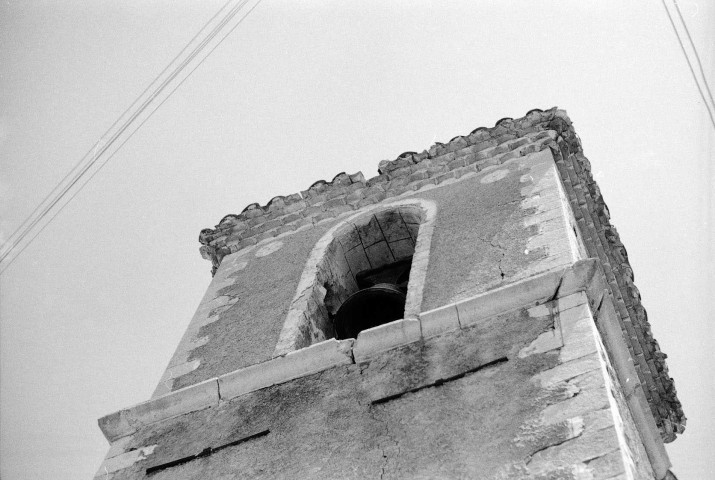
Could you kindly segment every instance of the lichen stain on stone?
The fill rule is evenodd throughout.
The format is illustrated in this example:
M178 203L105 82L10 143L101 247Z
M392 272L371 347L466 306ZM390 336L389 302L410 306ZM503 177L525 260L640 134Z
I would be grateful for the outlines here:
M549 352L534 354L525 358L519 358L515 355L514 363L521 373L522 373L530 378L543 371L551 369L559 364L558 356L558 352Z
M493 183L502 179L509 174L509 169L500 169L489 173L481 178L480 183L485 184Z
M282 241L273 241L262 247L257 250L255 254L256 257L263 257L275 252L282 248L284 244Z
M584 430L584 422L582 417L575 417L566 420L554 423L546 424L537 419L532 419L522 424L519 434L514 439L515 444L521 448L525 448L531 457L537 452L553 446L558 445L566 441L580 436Z
M239 274L239 272L245 269L248 265L248 261L244 260L243 261L239 261L232 263L227 266L227 278L236 278Z
M563 346L559 333L555 329L551 329L542 333L526 347L521 349L518 354L518 358L524 358L531 355L547 352Z
M551 310L546 304L542 304L528 309L527 311L530 317L537 318L543 317L551 314Z

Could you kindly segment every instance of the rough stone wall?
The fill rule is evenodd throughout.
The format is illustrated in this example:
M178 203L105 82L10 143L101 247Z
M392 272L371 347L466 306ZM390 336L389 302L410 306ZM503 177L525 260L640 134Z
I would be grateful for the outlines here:
M151 423L116 441L96 478L108 480L131 479L280 478L382 478L585 479L652 479L653 475L639 450L634 426L614 395L614 385L584 293L578 293L550 301L553 294L506 313L484 318L461 314L458 328L331 368L237 396L221 390L218 404Z
M569 265L578 257L568 236L573 234L559 191L558 175L551 153L542 140L552 138L547 134L534 143L521 146L543 150L509 158L502 163L487 166L477 172L476 162L472 170L444 180L439 184L425 183L418 191L408 190L392 202L425 201L436 206L428 257L413 261L408 302L413 292L413 278L422 275L420 302L411 314L445 305L536 274ZM224 257L213 279L211 290L213 294L205 297L175 354L154 395L160 395L273 357L284 325L296 314L309 320L296 326L302 340L299 346L326 339L322 331L314 322L326 316L319 294L304 306L305 312L295 312L293 299L302 288L302 275L312 275L307 266L311 250L330 229L344 223L359 211L351 211L269 238ZM388 208L389 202L380 202L380 208ZM375 208L370 204L361 210Z

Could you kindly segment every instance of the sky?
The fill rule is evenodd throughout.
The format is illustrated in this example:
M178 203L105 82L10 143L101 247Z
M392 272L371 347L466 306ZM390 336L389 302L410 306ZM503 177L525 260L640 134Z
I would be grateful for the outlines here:
M343 171L375 176L378 162L406 151L419 151L505 117L520 117L533 108L562 107L570 115L629 256L654 334L664 352L688 421L686 432L666 448L680 480L714 479L715 421L715 377L712 373L713 309L713 129L660 1L555 1L348 2L264 0L203 63L0 277L0 476L3 480L92 478L109 446L97 426L97 418L148 399L211 279L210 264L199 256L198 232L252 203L296 192ZM5 240L216 11L223 1L7 1L0 3L0 236ZM710 82L715 78L715 4L679 1Z

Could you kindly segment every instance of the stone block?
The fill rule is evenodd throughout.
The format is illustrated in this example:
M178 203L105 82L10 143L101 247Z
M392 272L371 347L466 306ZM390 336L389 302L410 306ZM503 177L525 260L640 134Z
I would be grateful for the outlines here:
M604 455L611 452L619 447L618 437L615 428L611 427L593 431L586 431L581 435L575 438L565 442L540 451L533 455L528 465L530 469L537 469L537 466L547 466L557 464L572 464L589 460L595 457Z
M598 270L598 260L593 258L581 260L574 263L570 269L565 272L561 284L559 291L559 296L566 296L581 291L585 291L589 286L595 277Z
M112 442L111 443L110 448L105 457L107 459L120 455L127 452L132 444L134 439L132 435L127 435L129 436L122 437Z
M425 170L421 170L423 171L418 171L414 173L409 176L409 182L411 183L415 182L429 178L429 173Z
M392 242L403 239L410 238L409 232L399 212L395 210L387 210L376 214L376 219L385 238L388 242Z
M400 177L409 175L411 171L410 167L406 166L404 167L398 168L392 171L388 174L388 178L391 180Z
M175 391L103 417L99 421L100 428L110 442L120 437L133 433L139 428L159 421L218 404L218 385L216 379L212 379Z
M383 183L389 181L388 176L384 174L382 174L371 178L366 181L366 185L369 187Z
M287 224L301 219L304 218L298 213L291 213L281 218L283 224Z
M365 250L371 266L374 268L393 262L395 259L386 241L382 241L365 248Z
M385 185L385 191L388 191L393 190L398 187L405 186L409 184L409 178L405 176L406 177L401 177L390 181L386 184Z
M559 313L559 321L564 344L559 357L562 362L566 362L597 352L597 332L593 324L593 320L588 305L584 304L579 305Z
M301 215L305 218L309 218L319 214L324 211L324 209L322 205L314 205L308 207L300 212Z
M351 191L348 186L332 186L326 193L327 201L338 197L347 195Z
M593 480L600 480L613 479L620 475L625 473L622 454L620 450L616 450L588 461L588 467L592 472Z
M450 171L462 167L466 166L466 162L464 158L459 158L450 162L449 162L447 166Z
M547 406L541 413L541 417L545 423L553 423L577 416L584 416L590 413L605 409L610 414L611 410L603 376L600 370L595 370L556 387L563 391L563 399Z
M463 327L483 320L489 317L523 306L545 300L551 297L555 292L561 276L561 272L550 272L542 275L535 276L507 286L492 290L457 304L460 323Z
M361 208L365 206L371 205L379 202L385 199L386 197L385 193L379 193L381 194L377 194L369 196L358 202L357 207L357 208Z
M450 141L447 147L447 151L453 152L461 149L467 146L468 144L467 139L461 136L460 136Z
M416 319L402 319L361 331L358 335L353 348L353 353L356 363L364 362L381 352L403 345L421 340L421 334L420 321Z
M419 316L421 322L423 338L428 338L442 334L446 332L459 329L460 327L456 305L452 304L422 313Z
M459 178L471 176L475 175L479 169L479 165L474 164L454 170L455 171L451 172L455 174L455 178Z
M346 203L346 201L344 197L337 197L332 199L325 202L323 206L327 209L330 209L336 207L347 204Z
M293 379L319 372L340 365L344 365L353 363L352 353L353 339L343 340L330 339L264 362L249 366L221 376L218 378L221 400L226 400L267 387L289 381Z
M352 212L354 211L354 206L352 205L346 204L348 205L341 205L334 207L331 208L331 211L336 215L341 215L345 213Z
M356 204L361 200L364 198L366 189L362 188L361 189L357 189L346 196L345 199L346 203L351 204Z
M139 426L148 425L172 417L218 404L218 387L216 379L210 379L173 392L168 394L137 405L128 410L128 416L130 423Z
M470 134L468 137L469 142L476 145L483 143L491 138L489 133L487 129L483 128L482 129L478 129Z
M305 201L301 200L293 203L288 204L283 207L283 212L287 214L294 213L299 211L307 207L307 203Z
M557 300L557 307L558 311L563 312L578 306L584 305L588 306L588 299L585 294L586 293L580 292L571 294L563 296L561 295L562 291L560 287L559 292L559 297ZM570 275L571 269L568 269L564 275Z
M414 251L414 243L412 239L408 236L406 239L398 240L393 242L389 242L389 247L395 259L396 260L413 255Z
M98 479L104 480L111 474L129 467L140 461L145 459L152 454L157 445L150 445L152 446L143 447L124 453L120 455L105 459L95 475L95 479L100 480Z
M428 168L427 170L429 178L430 177L435 177L440 175L449 171L449 168L445 165L436 165L438 166L433 166Z
M558 328L550 329L542 333L533 341L527 346L521 349L518 354L518 358L525 358L531 355L545 353L554 350L563 346L560 329L559 331Z
M279 231L279 227L277 227L270 230L264 232L254 237L254 239L258 242L264 241L264 240L272 238L276 236L280 233Z
M336 216L336 213L332 211L326 211L313 216L312 215L312 220L313 224L316 224L323 221L330 220Z
M410 167L412 173L423 170L427 169L436 165L430 158L419 163L415 164Z
M452 179L456 179L456 175L454 171L449 171L451 172L444 173L436 177L435 178L436 184L442 184L446 182L449 183L448 180Z
M98 420L99 427L107 440L112 442L122 437L135 432L135 428L130 424L125 410L121 410L107 415L106 415Z
M448 163L456 158L456 154L454 152L450 152L432 158L431 160L434 165L443 165Z
M436 182L435 178L426 178L428 179L421 180L414 183L413 186L416 190L423 190L433 188L436 186Z
M568 362L563 363L551 369L541 372L533 378L539 381L543 387L548 388L565 381L578 376L601 368L601 359L597 353L593 353Z
M356 226L363 246L366 247L385 240L379 225L377 218L374 215L369 217L368 221L362 224Z

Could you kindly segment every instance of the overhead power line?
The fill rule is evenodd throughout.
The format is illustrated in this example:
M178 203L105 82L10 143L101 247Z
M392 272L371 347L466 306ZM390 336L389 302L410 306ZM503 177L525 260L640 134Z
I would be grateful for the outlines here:
M710 89L702 64L698 51L694 43L691 35L678 4L677 0L673 0L675 7L681 22L682 23L695 56L704 85L709 97L711 109L715 110L715 100Z
M671 26L675 34L692 76L696 84L699 93L703 101L713 127L715 130L715 101L712 94L701 63L700 57L678 5L677 0L672 0L683 28L686 34L698 65L702 78L699 78L694 69L689 54L684 45L680 34L665 0L661 0L669 20ZM707 94L705 96L704 89Z
M235 0L228 0L202 27L187 44L169 63L110 127L85 155L73 167L22 223L0 248L0 264L5 263L0 273L5 271L13 262L54 219L139 129L171 96L211 54L243 21L260 4L259 0L220 37L219 35L251 0L240 0L222 16L221 15ZM183 78L176 82L163 99L153 109L147 110L157 99L206 48L218 36L218 40L196 63ZM201 40L185 57L185 53L219 16L222 17ZM124 134L138 121L136 128ZM61 202L75 188L73 192L64 203ZM171 68L182 56L183 58L172 70ZM137 121L146 112L144 120ZM161 80L170 69L171 73ZM116 149L111 150L116 142ZM49 216L48 221L41 222ZM96 164L94 171L89 173Z

